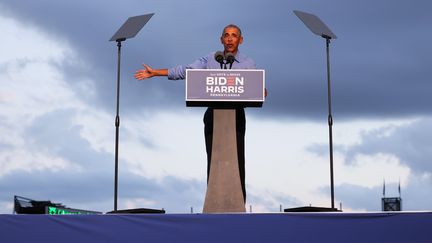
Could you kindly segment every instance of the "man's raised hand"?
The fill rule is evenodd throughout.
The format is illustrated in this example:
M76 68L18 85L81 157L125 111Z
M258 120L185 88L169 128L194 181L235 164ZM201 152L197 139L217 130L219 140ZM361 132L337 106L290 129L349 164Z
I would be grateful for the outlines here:
M136 71L135 75L133 76L138 80L143 80L155 76L154 70L152 68L145 64L143 64L144 69L143 69Z

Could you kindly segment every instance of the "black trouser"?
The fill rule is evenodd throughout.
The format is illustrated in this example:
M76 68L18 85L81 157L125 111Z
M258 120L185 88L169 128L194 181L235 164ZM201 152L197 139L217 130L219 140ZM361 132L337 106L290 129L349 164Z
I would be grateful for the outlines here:
M245 164L244 141L246 125L245 113L243 108L236 108L236 134L237 148L238 164L241 183L244 201L246 201L245 174ZM203 121L205 125L204 129L206 146L207 158L208 165L207 166L207 183L209 178L210 173L211 161L212 148L213 130L213 108L208 108L205 113Z

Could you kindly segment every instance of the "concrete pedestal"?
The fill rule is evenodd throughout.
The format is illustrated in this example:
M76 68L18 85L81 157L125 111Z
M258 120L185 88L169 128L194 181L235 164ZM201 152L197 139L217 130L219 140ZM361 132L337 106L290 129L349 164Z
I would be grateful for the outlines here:
M204 204L203 213L241 212L245 212L245 207L241 185L238 164L236 134L236 113L234 109L214 109L214 121L211 166L206 195Z

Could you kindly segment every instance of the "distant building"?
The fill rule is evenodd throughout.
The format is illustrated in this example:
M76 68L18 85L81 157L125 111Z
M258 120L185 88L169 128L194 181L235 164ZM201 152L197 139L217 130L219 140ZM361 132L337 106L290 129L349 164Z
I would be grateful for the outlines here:
M399 184L398 189L399 193L399 197L385 197L385 182L384 180L383 186L383 190L382 207L382 211L402 211L402 201L401 194L400 181Z
M391 197L387 198L382 198L382 211L402 211L402 199L399 197Z

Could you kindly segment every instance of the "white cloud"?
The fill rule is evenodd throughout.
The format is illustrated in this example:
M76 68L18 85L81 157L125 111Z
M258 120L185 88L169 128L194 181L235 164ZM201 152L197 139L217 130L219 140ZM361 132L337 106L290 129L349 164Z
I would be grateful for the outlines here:
M327 196L321 192L321 188L330 186L328 144L328 125L303 122L288 122L284 123L272 121L257 121L249 118L248 122L247 173L248 183L257 190L269 188L274 191L281 192L299 199L306 205L328 205L330 201L330 192ZM394 154L387 154L357 155L352 163L346 163L345 154L335 148L334 161L334 179L335 187L347 183L371 188L382 185L383 177L390 183L396 183L401 180L402 185L406 185L411 172L409 167L404 164ZM341 122L334 127L334 146L344 147L362 143L362 135L368 131L373 131L384 127L409 125L419 119L410 119L408 120L394 120ZM314 144L323 144L324 152L317 154L311 152L309 148ZM335 194L337 202L337 190Z
M125 208L129 209L138 208L153 208L153 207L158 204L153 200L151 200L144 198L133 198L129 199L125 199L125 201L123 202L125 206Z
M205 180L206 162L206 158L204 142L202 117L191 112L181 113L161 113L155 114L151 117L141 119L137 117L131 120L125 119L124 124L124 133L127 138L122 141L121 148L122 152L121 156L126 159L135 173L149 177L162 177L168 175L175 175L184 178L192 178ZM149 145L145 146L143 139L151 141L153 145Z
M366 155L361 154L356 156L353 164L342 163L338 163L335 169L337 172L336 179L338 184L349 183L371 188L382 184L384 178L387 183L396 183L400 180L402 185L408 184L408 178L411 172L409 166L403 165L397 157L391 154L380 154Z
M52 40L41 33L27 26L24 26L12 20L0 16L0 28L5 29L9 37L4 40L10 42L0 47L2 53L0 61L1 70L0 75L0 80L2 88L0 93L2 114L7 114L6 119L7 123L21 126L31 121L34 117L52 110L76 105L71 103L74 95L62 80L62 73L53 64L63 62L66 55L72 55L69 47Z
M1 211L5 213L13 213L14 204L13 203L13 197L11 197L9 202L0 202Z
M70 55L70 48L66 45L53 40L46 34L36 27L28 24L24 25L10 18L0 16L0 24L3 34L9 37L4 39L1 46L2 54L0 57L0 62L3 66L11 61L47 62L60 60ZM34 78L37 75L33 75Z
M91 147L94 151L99 152L113 153L115 132L114 120L114 116L98 110L89 106L84 109L79 110L73 118L72 123L80 126L80 136L87 141L88 141Z
M49 151L36 151L30 147L30 138L26 136L25 130L35 118L51 111L62 108L76 107L81 105L62 78L62 74L53 64L61 62L70 51L69 47L54 41L34 29L20 24L10 19L0 17L0 28L6 32L9 38L4 39L7 43L1 47L2 55L0 61L1 68L0 77L0 84L2 88L0 92L0 108L2 116L0 127L2 134L0 141L5 147L0 153L0 159L1 174L9 173L15 170L22 170L27 171L47 169L51 171L56 171L73 168L78 170L79 166L72 162L57 156Z
M49 151L41 152L33 152L27 149L17 148L19 149L12 149L0 152L0 176L10 173L16 170L20 170L28 172L35 171L44 171L59 172L62 170L67 170L71 169L75 170L79 170L81 167L63 158L53 155L51 155Z

